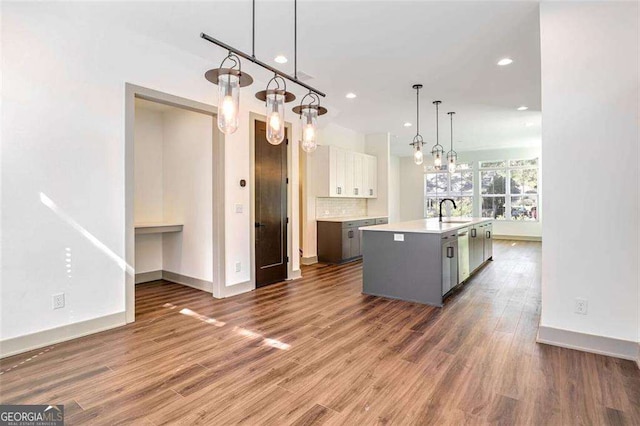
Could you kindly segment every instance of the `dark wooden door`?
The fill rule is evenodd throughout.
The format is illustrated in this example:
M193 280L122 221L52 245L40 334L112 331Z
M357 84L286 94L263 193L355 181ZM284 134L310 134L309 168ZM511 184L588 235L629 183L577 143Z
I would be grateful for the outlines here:
M266 123L256 120L255 127L255 239L256 275L256 287L260 287L285 280L287 275L287 152L288 136L285 132L285 141L279 145L271 145L266 138Z

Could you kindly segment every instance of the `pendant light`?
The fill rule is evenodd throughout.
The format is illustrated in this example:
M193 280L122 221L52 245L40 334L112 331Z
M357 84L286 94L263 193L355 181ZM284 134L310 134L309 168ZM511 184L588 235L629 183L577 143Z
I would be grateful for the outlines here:
M447 154L448 170L450 173L454 173L456 169L457 157L457 152L453 150L453 116L456 112L447 112L450 117L451 127L451 141L450 150Z
M308 153L315 151L317 147L317 120L318 116L323 115L327 113L327 109L321 106L319 97L315 92L310 92L302 98L300 105L293 108L293 112L299 115L302 123L301 145L303 150Z
M416 90L416 128L417 132L413 139L413 143L408 144L414 148L414 161L416 165L421 165L424 160L422 149L425 143L419 131L419 90L424 86L421 84L415 84L411 87Z
M431 152L433 157L434 163L434 167L440 168L442 164L442 158L444 154L444 148L439 143L439 106L442 102L438 100L437 101L433 101L433 103L436 107L436 145L434 145Z
M240 88L250 85L254 79L248 74L241 71L240 59L230 51L228 55L222 62L219 68L209 70L205 74L205 78L212 83L218 85L218 105L217 124L219 129L226 135L234 133L238 127L239 103L239 96ZM224 66L227 61L234 63L228 68Z
M286 81L280 76L276 75L268 82L266 90L258 92L255 96L260 100L265 101L267 121L266 137L268 142L273 145L278 145L284 140L285 132L285 117L284 104L295 100L295 94L286 91ZM276 85L276 88L269 89L272 83Z
M316 99L316 119L322 109L326 114L326 109L319 107L319 97L325 97L325 94L306 83L298 79L297 70L297 0L294 1L294 76L289 75L258 59L255 55L255 0L252 0L252 49L251 54L246 53L205 33L201 33L200 37L228 51L228 55L222 62L219 68L210 70L205 73L205 79L219 86L219 95L217 120L219 129L225 134L232 134L238 129L239 101L239 94L240 88L250 85L253 81L252 76L241 71L240 57L253 63L275 74L268 84L266 90L257 93L256 97L266 102L268 123L267 130L267 140L274 145L281 143L284 138L284 103L295 100L294 95L286 91L285 79L310 91ZM273 82L277 86L273 89L269 88ZM232 65L225 66L228 60Z

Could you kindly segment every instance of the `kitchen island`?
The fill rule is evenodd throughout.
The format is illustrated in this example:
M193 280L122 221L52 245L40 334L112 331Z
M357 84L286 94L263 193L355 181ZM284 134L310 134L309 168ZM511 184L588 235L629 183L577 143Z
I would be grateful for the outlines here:
M441 222L435 218L388 224L361 227L362 235L363 275L363 293L368 294L438 306L443 306L444 299L450 292L462 284L476 271L492 258L492 218L458 218L446 219Z

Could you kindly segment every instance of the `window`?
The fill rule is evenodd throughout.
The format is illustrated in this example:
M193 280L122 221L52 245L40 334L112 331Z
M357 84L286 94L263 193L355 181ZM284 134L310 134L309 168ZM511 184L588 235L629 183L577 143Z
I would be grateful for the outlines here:
M457 173L449 173L445 170L431 170L426 172L424 185L425 191L425 198L424 216L428 218L439 216L439 202L444 198L453 198L458 209L451 209L452 216L459 216L468 217L473 216L473 171L468 164L459 164Z
M485 161L480 163L481 200L482 199L481 213L482 217L489 217L499 220L526 221L538 221L538 158L533 159L500 161Z

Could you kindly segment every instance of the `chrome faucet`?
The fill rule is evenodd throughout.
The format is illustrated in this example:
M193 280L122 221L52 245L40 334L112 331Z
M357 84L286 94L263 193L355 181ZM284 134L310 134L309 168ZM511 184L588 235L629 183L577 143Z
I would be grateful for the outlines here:
M458 209L454 200L450 198L445 198L440 201L439 208L439 222L442 222L442 206L445 201L451 201L453 205L454 209Z

